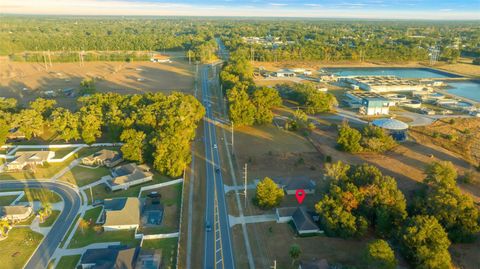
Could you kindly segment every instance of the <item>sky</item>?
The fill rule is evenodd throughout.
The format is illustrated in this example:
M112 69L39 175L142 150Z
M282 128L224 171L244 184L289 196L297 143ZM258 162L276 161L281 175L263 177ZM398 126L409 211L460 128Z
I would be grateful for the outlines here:
M207 1L191 0L0 0L0 14L44 14L67 15L135 15L170 16L236 16L259 17L298 17L321 18L352 18L375 19L422 19L445 20L480 20L480 0L211 0Z

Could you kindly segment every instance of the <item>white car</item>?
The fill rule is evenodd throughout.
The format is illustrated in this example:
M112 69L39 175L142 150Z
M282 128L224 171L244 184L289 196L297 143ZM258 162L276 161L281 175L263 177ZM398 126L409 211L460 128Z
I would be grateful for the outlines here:
M217 149L217 144L214 144L213 147L215 149Z

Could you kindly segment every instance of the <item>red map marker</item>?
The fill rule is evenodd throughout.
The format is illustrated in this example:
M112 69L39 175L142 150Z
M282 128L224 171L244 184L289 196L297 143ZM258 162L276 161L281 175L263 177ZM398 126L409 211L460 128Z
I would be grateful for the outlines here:
M302 204L303 201L306 195L305 191L302 189L297 189L295 195L298 203L301 204Z

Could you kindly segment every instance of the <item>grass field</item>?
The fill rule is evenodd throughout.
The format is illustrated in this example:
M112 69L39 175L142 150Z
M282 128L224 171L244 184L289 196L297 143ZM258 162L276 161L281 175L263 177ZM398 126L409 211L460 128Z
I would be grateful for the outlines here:
M12 195L10 196L0 196L0 206L7 206L11 204L17 197L17 195Z
M59 261L56 267L56 268L61 269L75 269L75 267L80 260L81 256L82 255L72 255L70 256L63 256Z
M60 180L74 184L78 186L83 186L91 183L97 181L103 177L110 174L110 170L107 167L88 168L80 166L76 166L62 176Z
M8 234L7 239L0 241L0 260L2 269L14 269L23 268L23 267L30 256L36 248L41 241L43 237L41 234L34 232L28 228L13 228Z
M142 248L148 250L162 250L162 263L160 268L171 269L176 268L176 258L177 246L178 238L165 238L163 239L147 240L143 241L143 245Z
M192 92L193 88L194 75L193 66L184 61L175 59L173 63L169 64L145 62L135 62L131 63L119 62L85 62L82 67L77 63L55 63L47 71L41 63L24 63L5 61L0 62L0 96L19 98L19 102L25 104L40 96L43 91L73 88L78 89L83 78L95 78L97 91L104 92L117 92L122 94L152 92L170 92L174 90ZM75 106L75 98L57 97L57 101L60 105Z
M68 248L78 248L86 246L93 243L112 242L120 242L131 247L139 245L139 240L134 238L135 231L133 230L111 231L98 233L93 230L93 226L83 231L83 233L78 227L73 237Z
M44 222L39 224L40 227L48 227L52 226L58 217L61 212L62 211L57 210L53 210L51 214Z

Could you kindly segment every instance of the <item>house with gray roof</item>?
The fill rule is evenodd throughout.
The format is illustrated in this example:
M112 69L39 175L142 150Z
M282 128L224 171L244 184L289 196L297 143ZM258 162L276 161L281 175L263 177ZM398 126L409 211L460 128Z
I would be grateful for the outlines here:
M298 207L292 207L278 208L276 209L277 223L284 223L292 221L299 235L306 234L321 233L319 228L313 219L313 217L309 214L304 206Z
M124 165L113 168L111 174L112 174L112 178L106 182L107 186L113 191L120 190L125 190L132 186L148 182L153 180L153 173L150 172L150 168L145 165L137 165L134 163L130 163Z
M300 189L304 190L306 194L314 194L315 192L316 187L316 183L312 180L304 178L273 178L272 180L281 188L284 190L287 195L295 195L296 191Z
M83 269L134 269L140 251L140 247L132 248L122 245L118 246L109 246L108 248L96 249L87 249L86 251L82 256L80 262L80 267Z
M86 157L82 158L82 164L92 166L105 166L110 168L115 166L119 164L119 163L123 161L122 154L117 151L103 149L93 154Z
M135 197L129 197L123 198L104 199L104 207L102 212L103 226L105 231L129 230L134 229L138 229L140 222L141 203L139 199Z

